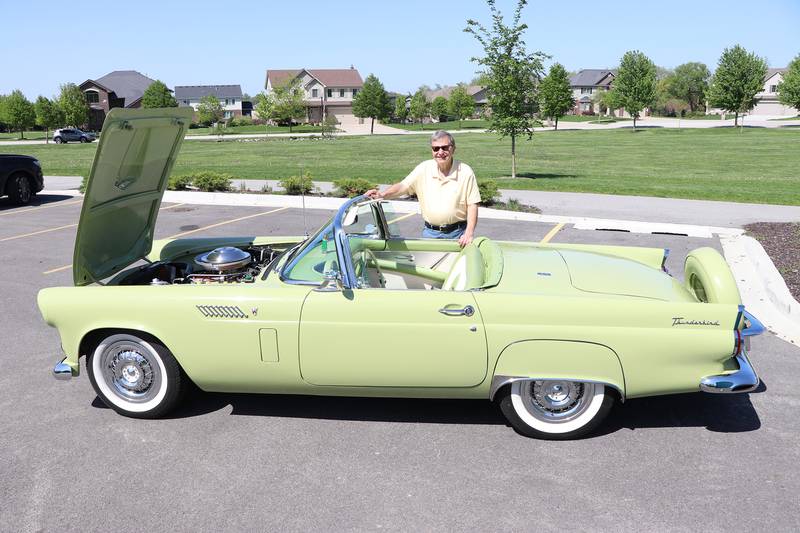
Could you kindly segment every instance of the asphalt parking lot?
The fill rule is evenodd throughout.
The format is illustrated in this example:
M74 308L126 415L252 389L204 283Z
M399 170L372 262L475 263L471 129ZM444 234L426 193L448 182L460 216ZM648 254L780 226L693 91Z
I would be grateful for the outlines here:
M169 420L143 421L121 417L99 402L85 374L69 382L56 382L49 373L60 357L58 332L43 323L35 303L39 288L71 284L72 251L82 198L43 194L32 207L17 208L0 198L0 236L6 268L0 286L5 305L0 382L0 531L111 531L127 529L191 531L350 530L543 530L633 531L756 530L789 531L800 530L800 446L800 395L795 380L800 374L800 349L766 333L753 341L752 361L764 381L756 392L743 395L694 394L632 400L616 408L599 434L574 442L549 442L526 439L513 432L495 406L487 401L365 399L193 393ZM332 215L332 211L177 204L163 204L155 237L302 234L304 225L312 232ZM702 245L721 249L718 239L586 230L552 224L481 219L478 232L494 239L615 244L671 248L667 268L680 279L685 252ZM418 233L421 219L416 214L398 222L407 234Z

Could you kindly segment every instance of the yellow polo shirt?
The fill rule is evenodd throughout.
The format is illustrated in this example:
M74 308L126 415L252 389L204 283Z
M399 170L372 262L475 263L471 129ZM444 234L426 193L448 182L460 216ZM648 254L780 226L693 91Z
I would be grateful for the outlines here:
M429 159L419 164L402 182L403 188L402 193L415 194L419 201L423 217L430 224L439 226L467 220L467 205L478 204L481 199L475 175L470 166L454 159L449 175L441 177L435 159Z

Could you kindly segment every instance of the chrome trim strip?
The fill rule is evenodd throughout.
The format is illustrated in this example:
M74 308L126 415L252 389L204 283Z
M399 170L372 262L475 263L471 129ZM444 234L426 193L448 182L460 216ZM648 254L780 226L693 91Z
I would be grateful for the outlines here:
M668 271L666 267L666 262L670 254L670 249L668 248L664 248L663 251L663 256L661 266L662 271L668 273Z
M760 380L750 362L745 351L743 351L734 357L739 365L739 370L730 374L707 376L700 381L700 390L704 392L713 393L746 393L755 390L759 384Z
M498 390L508 384L518 381L554 380L577 381L582 382L603 384L605 386L615 389L620 395L621 402L625 402L625 396L624 392L614 385L607 382L595 380L577 380L573 378L566 378L562 376L554 377L553 376L547 377L513 376L495 375L492 380L489 397L490 401L493 401Z
M742 331L742 336L750 336L759 335L763 333L766 329L760 321L750 313L742 308L743 315L746 320L745 327Z
M69 365L65 363L66 357L59 362L52 370L53 376L56 380L69 380L73 377L76 377L79 373Z

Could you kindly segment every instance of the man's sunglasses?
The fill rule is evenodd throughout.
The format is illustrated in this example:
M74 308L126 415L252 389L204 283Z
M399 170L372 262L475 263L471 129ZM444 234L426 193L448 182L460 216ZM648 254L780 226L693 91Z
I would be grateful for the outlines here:
M445 145L441 146L431 146L433 152L438 152L439 150L450 151L451 146L449 145Z

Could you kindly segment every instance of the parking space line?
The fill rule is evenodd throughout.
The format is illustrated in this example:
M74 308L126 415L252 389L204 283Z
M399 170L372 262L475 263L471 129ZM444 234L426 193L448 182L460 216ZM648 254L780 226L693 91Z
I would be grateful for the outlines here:
M0 242L4 242L27 237L51 232L74 227L78 225L77 223L74 224L66 225L58 227L42 230L25 234L17 235L0 239Z
M81 203L84 200L80 200L61 203L56 203L19 210L0 213L0 216L6 216L10 215L26 213L43 209L54 207L58 207L72 205Z
M387 221L387 225L395 223L403 220L418 214L419 213L413 212L415 213L411 213L401 216L390 221Z
M167 239L172 239L185 236L191 234L202 231L244 220L266 215L289 209L291 207L287 206L281 208L242 217L225 221L211 225L195 229L180 233L167 237Z
M70 268L74 265L70 264L68 265L67 265L43 272L42 274L46 275L49 274L65 270Z
M565 225L565 223L557 223L539 243L542 244L549 242Z

